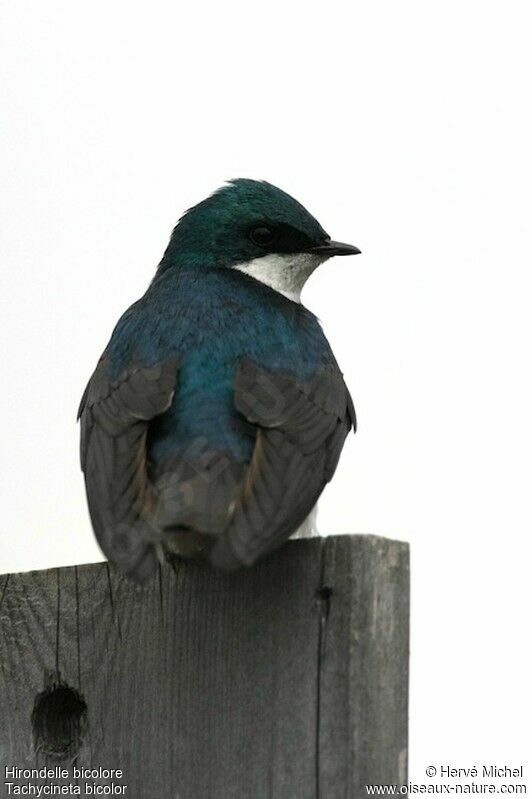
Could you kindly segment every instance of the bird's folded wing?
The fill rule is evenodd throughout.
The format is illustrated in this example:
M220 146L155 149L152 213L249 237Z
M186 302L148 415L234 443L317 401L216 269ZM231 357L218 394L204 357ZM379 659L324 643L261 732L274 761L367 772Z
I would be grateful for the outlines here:
M258 429L253 457L245 476L229 525L217 541L211 553L211 560L218 566L229 568L251 563L285 539L303 522L334 473L345 438L355 422L354 407L337 364L324 365L310 381L299 381L287 375L265 372L247 360L240 365L235 384L235 403L237 410Z
M155 503L155 496L147 475L146 462L146 438L150 420L167 410L172 401L176 385L178 366L177 360L169 360L149 368L134 367L127 370L116 380L111 380L108 375L107 356L104 354L88 384L82 399L78 414L81 424L81 465L84 472L89 509L96 536L105 555L123 571L141 581L151 574L156 564L154 547L149 543L150 537L155 538L150 522Z

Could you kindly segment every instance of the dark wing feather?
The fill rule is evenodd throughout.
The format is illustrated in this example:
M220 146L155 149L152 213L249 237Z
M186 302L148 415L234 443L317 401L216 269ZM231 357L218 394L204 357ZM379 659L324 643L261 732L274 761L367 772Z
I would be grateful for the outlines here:
M240 365L235 384L235 405L239 412L259 429L251 463L247 471L229 525L213 547L211 561L222 568L233 568L243 564L249 564L287 538L303 522L334 473L345 438L355 422L354 408L338 365L332 364L321 368L314 378L308 381L299 381L287 375L269 373L246 361Z
M155 511L156 499L147 475L146 458L146 438L150 420L167 410L171 403L176 385L178 365L175 359L147 368L129 368L115 381L109 379L107 357L104 353L82 397L78 414L81 424L81 465L84 472L89 511L97 539L105 555L124 572L140 581L147 579L155 569L156 557L153 543L157 535L149 521L151 514Z

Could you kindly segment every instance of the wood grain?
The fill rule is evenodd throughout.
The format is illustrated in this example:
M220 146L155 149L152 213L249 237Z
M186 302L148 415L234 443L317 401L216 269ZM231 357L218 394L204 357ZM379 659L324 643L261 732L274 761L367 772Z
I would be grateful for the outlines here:
M36 696L59 679L80 693L87 705L88 727L76 759L67 766L123 769L123 778L113 782L128 787L123 795L137 799L337 799L366 797L365 784L406 781L408 657L408 545L370 536L340 536L292 541L254 567L227 575L190 561L164 565L148 585L139 589L104 563L0 577L0 759L2 765L30 768L56 765L43 751L35 752L31 718ZM109 785L113 780L78 780L81 788L86 781ZM2 772L0 795L8 795Z

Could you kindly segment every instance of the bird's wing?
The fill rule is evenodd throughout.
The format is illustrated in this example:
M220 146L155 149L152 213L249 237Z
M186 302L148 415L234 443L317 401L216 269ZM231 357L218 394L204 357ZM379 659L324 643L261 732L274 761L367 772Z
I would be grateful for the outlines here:
M287 538L305 519L335 471L344 441L351 427L356 424L353 404L339 368L335 363L322 367L315 377L307 381L299 381L290 376L263 371L248 360L240 365L235 384L235 404L238 410L258 430L253 457L245 476L229 524L210 552L213 564L226 568L249 564Z
M110 380L108 372L108 357L104 353L85 390L78 413L81 424L81 465L84 472L90 515L97 539L105 555L123 571L142 582L154 571L156 563L155 549L149 541L154 538L149 521L155 505L155 496L147 474L146 453L146 439L150 420L167 410L172 401L177 379L178 364L176 360L169 360L149 368L132 367L124 371L117 380Z

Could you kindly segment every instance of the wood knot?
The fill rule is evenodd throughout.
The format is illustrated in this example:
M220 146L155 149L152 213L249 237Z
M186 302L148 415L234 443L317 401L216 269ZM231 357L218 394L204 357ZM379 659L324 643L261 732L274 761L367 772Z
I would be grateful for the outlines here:
M35 750L52 759L60 761L74 758L79 751L87 726L87 706L82 696L74 689L59 679L50 684L45 690L37 695L32 713L32 724Z

